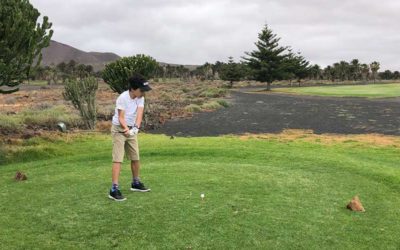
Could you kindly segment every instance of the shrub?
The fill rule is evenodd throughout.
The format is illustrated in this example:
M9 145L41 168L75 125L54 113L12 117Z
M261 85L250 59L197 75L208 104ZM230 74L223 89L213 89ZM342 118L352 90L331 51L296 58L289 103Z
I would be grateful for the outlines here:
M23 123L19 116L15 115L10 115L0 114L0 134L9 135L7 134L13 133L17 133L23 130Z
M219 99L221 100L217 100L218 104L226 108L229 107L229 103L225 100Z
M205 97L212 98L223 97L227 92L227 90L226 89L216 88L207 88L207 89L201 92L200 97Z
M199 105L193 104L191 104L185 107L185 109L186 111L191 112L197 112L201 111L201 107Z
M222 107L217 101L211 101L213 102L204 103L201 107L202 109L207 110L214 110L218 109Z

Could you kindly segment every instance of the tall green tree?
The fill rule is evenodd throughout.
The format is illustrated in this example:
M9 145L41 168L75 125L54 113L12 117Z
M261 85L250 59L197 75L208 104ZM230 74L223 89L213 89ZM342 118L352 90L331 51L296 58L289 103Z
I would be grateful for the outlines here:
M360 69L361 67L361 74L363 81L366 81L367 83L369 75L370 71L370 69L368 65L366 64L361 64Z
M385 70L385 71L378 74L381 79L385 80L389 80L394 79L394 75L393 72L392 72L389 70Z
M294 73L300 85L301 81L301 80L305 79L309 74L311 68L310 67L310 62L306 60L299 52L295 57L295 61L297 65L295 69L295 73ZM320 68L319 71L321 71Z
M213 80L214 75L213 74L212 64L211 64L207 62L206 63L202 65L197 67L194 71L194 74L203 81L204 80Z
M302 56L300 52L295 53L294 54L290 48L288 53L287 56L284 60L286 75L285 79L289 79L291 84L291 80L295 79L297 80L299 85L301 84L301 80L306 78L310 73L310 63Z
M398 71L394 71L393 74L393 79L397 79L395 80L400 79L400 72Z
M213 75L217 78L220 78L221 73L224 65L225 65L225 63L218 61L216 61L212 66Z
M271 85L273 81L283 79L287 76L287 72L285 66L285 59L289 56L285 52L288 47L283 47L279 45L280 37L279 39L268 26L269 25L265 25L258 37L259 40L255 43L257 49L250 52L246 52L247 57L243 57L247 64L252 70L256 80L267 83L267 91L271 90Z
M328 65L323 71L324 79L329 80L333 82L334 82L335 78L335 72L333 68L331 67L333 66Z
M322 71L319 65L318 64L314 64L316 65L311 66L309 71L310 75L311 78L315 80L320 80L320 79L322 75Z
M372 73L372 77L374 81L374 83L376 82L377 74L380 68L380 63L375 61L370 64L370 68Z
M334 69L336 79L339 79L340 81L344 81L347 79L349 79L350 71L349 63L345 61L341 61L338 63L334 63L333 66L333 71Z
M41 24L37 22L40 15L39 11L30 4L28 0L1 0L0 5L0 93L4 94L14 92L19 90L18 85L22 83L30 75L30 71L38 67L42 59L41 50L49 45L51 37L53 33L51 29L52 24L48 21L48 17L44 16Z
M352 80L357 81L355 80L359 80L361 75L361 71L360 64L358 59L353 59L350 64L350 72Z
M228 59L228 63L227 64L223 64L221 65L220 74L220 78L225 81L229 81L229 87L231 88L233 87L233 83L240 80L242 78L243 74L243 72L242 72L239 64L234 62L233 57L229 57Z

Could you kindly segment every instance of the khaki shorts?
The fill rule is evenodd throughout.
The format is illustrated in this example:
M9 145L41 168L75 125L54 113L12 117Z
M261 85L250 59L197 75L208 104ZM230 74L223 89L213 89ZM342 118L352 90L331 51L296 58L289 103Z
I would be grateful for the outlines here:
M122 127L118 125L112 125L111 130L113 144L113 148L112 153L113 162L118 162L122 163L124 158L124 153L126 153L127 158L132 161L133 160L139 160L139 149L138 144L137 135L128 136L128 137L124 135Z

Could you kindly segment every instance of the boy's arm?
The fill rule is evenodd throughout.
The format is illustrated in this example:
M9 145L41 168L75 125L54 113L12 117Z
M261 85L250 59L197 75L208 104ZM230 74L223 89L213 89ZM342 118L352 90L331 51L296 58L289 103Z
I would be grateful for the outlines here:
M138 107L137 111L137 115L135 124L137 128L140 128L141 126L142 118L143 120L144 107Z
M124 133L127 134L129 131L129 129L126 123L125 118L125 111L120 109L118 109L118 116L119 122L122 128L124 129Z

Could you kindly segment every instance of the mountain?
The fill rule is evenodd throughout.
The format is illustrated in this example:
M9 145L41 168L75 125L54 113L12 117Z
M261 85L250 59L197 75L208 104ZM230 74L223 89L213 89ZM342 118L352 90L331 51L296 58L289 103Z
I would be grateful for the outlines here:
M116 54L108 52L87 52L80 50L68 45L55 41L51 40L49 47L43 49L42 52L43 57L41 64L43 66L47 66L56 65L62 62L68 63L71 60L73 60L80 64L92 65L95 71L103 70L106 64L117 60L121 57ZM194 70L196 68L201 65L182 65L190 70ZM159 62L161 66L167 65L176 66L180 66L177 64Z
M56 65L62 62L68 62L72 59L78 63L83 64L92 65L95 71L103 70L107 63L112 62L120 58L121 57L113 53L90 52L86 52L75 48L65 44L51 40L49 47L42 50L43 57L42 60L41 65L45 66Z

